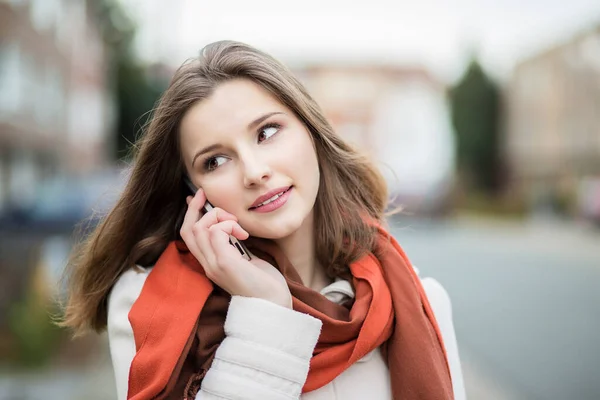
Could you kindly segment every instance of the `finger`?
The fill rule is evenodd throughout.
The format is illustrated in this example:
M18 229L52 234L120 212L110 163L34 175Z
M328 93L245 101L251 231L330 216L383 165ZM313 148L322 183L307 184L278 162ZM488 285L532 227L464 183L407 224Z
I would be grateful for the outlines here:
M203 205L206 201L205 195L202 189L199 189L193 197L189 196L187 198L191 200L187 201L188 205L188 209L185 215L184 220L184 225L191 227L194 223L200 219L201 213L201 209Z
M215 230L219 230L227 234L227 236L231 235L240 240L244 240L249 237L249 233L241 227L237 221L231 220L225 220L227 221L222 221L210 227L209 230L211 232Z
M208 242L205 245L208 250L207 252L208 256L207 264L205 271L208 277L216 283L220 285L224 283L222 280L231 273L231 268L234 268L234 263L238 260L240 256L238 251L230 245L230 232L233 232L235 228L232 226L238 222L227 220L215 224L207 229L207 234L202 238Z
M207 199L203 189L199 188L191 199L189 205L191 207L200 212L202 212L202 209Z
M220 222L231 220L237 222L237 217L234 215L220 208L216 207L210 211L203 216L198 223L199 227L204 228L202 229L207 229L216 224Z
M189 196L188 207L184 217L180 231L180 235L192 253L201 263L205 261L201 255L200 252L194 232L194 226L201 216L199 204L203 204L206 200L204 193L200 188L194 197Z
M209 230L210 244L216 256L217 260L222 260L224 256L238 258L242 256L237 249L230 244L230 235L240 240L244 240L248 238L249 235L237 222L228 220L230 221L224 221L214 225Z
M215 209L201 219L194 228L198 230L196 233L197 242L209 265L217 265L219 260L222 260L224 256L237 258L235 254L240 252L235 249L232 251L230 244L230 235L241 240L247 239L249 235L237 222L235 216L222 210L218 211ZM205 229L200 225L205 223L205 219L210 221L214 216L217 220L227 218L223 221L219 221ZM215 250L219 247L219 251Z

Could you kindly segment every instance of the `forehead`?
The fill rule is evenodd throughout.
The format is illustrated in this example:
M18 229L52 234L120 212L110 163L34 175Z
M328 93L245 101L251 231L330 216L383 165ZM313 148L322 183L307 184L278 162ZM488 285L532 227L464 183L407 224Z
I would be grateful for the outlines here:
M260 86L251 81L243 79L237 79L219 84L208 98L193 105L185 114L181 124L182 141L191 134L202 132L203 134L220 133L220 131L228 131L245 129L248 123L268 112L280 111L284 112L285 108L274 96Z

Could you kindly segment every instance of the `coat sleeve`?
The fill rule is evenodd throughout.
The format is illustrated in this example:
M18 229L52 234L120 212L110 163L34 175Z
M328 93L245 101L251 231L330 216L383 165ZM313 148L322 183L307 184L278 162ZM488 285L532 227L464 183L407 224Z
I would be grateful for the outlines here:
M217 350L211 367L205 377L196 399L206 400L215 399L248 399L281 400L298 399L307 377L312 353L319 337L322 322L311 316L282 307L261 299L233 295L225 322L225 338ZM135 355L135 343L128 315L133 304L140 294L149 271L138 271L133 269L124 273L112 290L108 301L108 336L117 389L118 400L126 400L130 365Z
M311 316L282 307L262 299L233 296L225 323L226 336L216 353L213 363L206 375L196 399L245 399L281 400L298 399L307 377L312 353L319 337L322 322Z
M110 351L115 378L118 400L126 400L128 388L129 369L136 352L133 331L128 318L129 311L140 294L150 269L131 269L122 274L122 275L112 289L108 299L108 310L107 329Z
M455 400L466 400L466 395L459 354L455 331L452 316L452 308L450 298L447 292L441 284L433 278L428 277L421 280L425 291L441 331L448 358Z

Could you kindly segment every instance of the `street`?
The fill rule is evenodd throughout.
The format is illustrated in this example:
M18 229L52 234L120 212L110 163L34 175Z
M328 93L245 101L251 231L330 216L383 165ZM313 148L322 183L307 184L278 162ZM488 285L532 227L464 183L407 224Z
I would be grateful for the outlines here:
M398 221L394 223L393 233L423 276L433 276L441 282L449 293L453 303L454 320L465 373L466 385L470 399L592 400L600 398L600 346L597 342L600 323L600 234L568 226L540 223L522 224L479 222L475 220L460 220L442 224L419 221Z

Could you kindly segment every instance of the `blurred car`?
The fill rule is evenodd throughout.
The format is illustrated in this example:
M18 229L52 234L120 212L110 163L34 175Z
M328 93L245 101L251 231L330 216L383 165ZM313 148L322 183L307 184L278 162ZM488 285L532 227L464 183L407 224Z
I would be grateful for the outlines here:
M84 233L95 227L103 215L112 207L121 191L123 186L122 174L118 171L108 171L84 177L70 177L62 176L51 180L45 181L40 184L33 202L22 204L15 204L4 209L0 215L0 230L5 232L24 233L35 235L47 235L62 234L69 235L80 225Z

